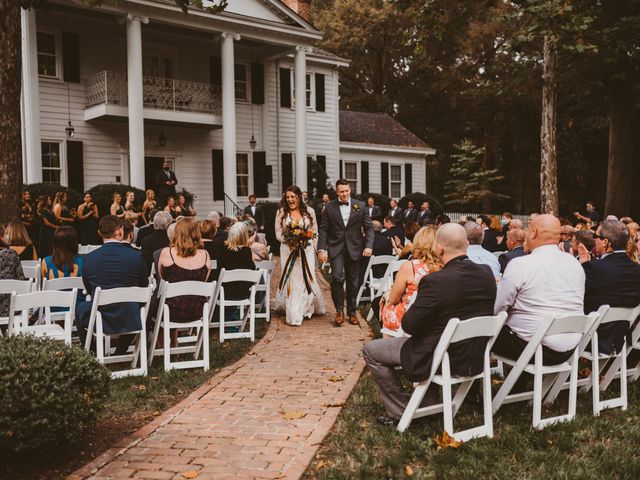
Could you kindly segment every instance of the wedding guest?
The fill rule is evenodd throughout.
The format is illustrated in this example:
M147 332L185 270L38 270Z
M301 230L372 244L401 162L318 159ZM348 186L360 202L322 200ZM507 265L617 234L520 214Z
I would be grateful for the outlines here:
M249 205L244 209L244 213L251 216L254 219L259 231L264 231L265 223L264 214L261 207L256 205L256 196L252 194L248 196Z
M43 222L40 230L39 247L39 253L42 258L52 253L53 245L53 240L55 231L58 226L58 221L52 210L51 196L44 196L39 198L38 203L38 213Z
M37 243L39 238L41 220L38 215L37 210L32 201L30 191L26 190L22 192L21 216L21 220L34 244L34 246L38 247Z
M586 213L587 214L583 215L579 212L574 212L574 216L579 220L585 223L591 224L593 227L597 227L601 219L600 214L596 210L594 201L587 201L585 206L586 208Z
M0 241L0 280L25 280L20 258L16 252ZM11 294L2 294L0 297L0 316L7 317L10 305ZM2 327L0 327L0 334L2 334Z
M377 220L372 221L372 225L374 233L374 239L372 252L373 256L390 255L394 254L394 247L392 243L392 239L386 235L382 232L383 226L381 222ZM368 263L369 259L364 258L364 262Z
M571 253L571 247L572 239L574 232L573 226L569 225L562 225L561 228L561 238L560 242L559 247L563 252L567 253Z
M381 208L375 204L375 199L371 196L367 198L367 206L366 208L372 221L374 220L381 221L382 219L382 215Z
M404 245L401 241L399 237L393 237L394 246L396 255L401 259L405 259L410 257L413 247L413 239L416 234L420 229L420 226L415 222L408 222L404 224L403 231L405 239Z
M483 233L482 248L490 252L498 251L498 246L497 233L490 228L491 222L491 218L486 215L479 215L476 220L477 222L482 228Z
M418 212L418 217L417 221L419 225L423 225L424 223L428 221L433 220L433 214L430 208L430 204L428 201L424 201L421 205L421 209L419 213Z
M394 220L394 225L401 223L403 216L403 212L401 208L399 208L397 201L394 199L390 199L389 206L388 217L392 217Z
M402 265L399 270L387 298L383 297L380 303L380 318L383 326L388 330L397 331L400 327L403 316L415 299L420 281L428 274L441 270L442 264L438 256L435 242L437 229L433 227L423 227L416 234L413 240L412 259Z
M134 224L130 220L126 219L122 221L123 237L120 243L126 244L131 246L134 242ZM132 212L125 212L128 213L134 213Z
M508 252L502 254L497 258L500 265L500 273L504 274L504 272L509 262L515 258L525 255L526 253L524 249L525 232L520 229L516 229L508 231L506 245L508 249Z
M150 217L150 212L157 209L157 203L155 199L155 193L152 189L148 189L145 193L146 200L143 204L141 212L141 217L144 223L144 224L148 224L152 222L152 219Z
M73 227L67 226L61 226L56 230L53 241L53 251L51 255L44 257L41 268L42 277L46 279L52 279L81 276L83 268L83 257L78 255L78 236L76 231Z
M139 214L133 211L125 211L124 221L129 222L131 226L132 240L128 243L135 243L137 239L138 231L139 233L138 223L140 216ZM128 227L125 226L125 235L127 232ZM125 237L126 239L126 234Z
M73 214L67 205L68 195L66 191L63 191L56 193L55 198L53 205L53 212L56 218L59 225L73 225L75 219Z
M475 263L487 265L491 268L492 272L496 278L500 278L500 265L495 255L483 247L483 236L488 231L475 222L467 222L464 227L467 233L467 237L469 244L467 252L469 259Z
M593 232L589 230L579 230L574 233L572 240L571 249L573 256L578 257L580 245L583 245L588 252L593 256L593 254L595 247L595 241Z
M174 172L170 168L169 161L163 161L162 170L156 173L155 180L157 199L163 205L165 205L167 201L167 197L171 196L175 198L176 194L176 190L177 178Z
M393 216L389 215L384 220L384 224L385 230L383 233L388 236L393 242L394 238L398 238L400 244L404 245L405 236L404 235L404 230L400 224L398 224Z
M206 250L211 258L213 258L214 246L213 240L215 236L217 230L215 226L212 221L208 220L200 220L198 224L204 250Z
M137 207L135 204L135 193L132 191L127 191L125 195L125 204L124 206L125 212L137 212Z
M178 214L187 217L193 217L196 215L196 211L193 209L191 204L187 204L186 200L186 196L181 193L177 195L177 202L176 209L178 212Z
M176 205L175 198L172 196L168 196L166 199L166 205L164 209L164 211L169 213L171 217L175 220L179 215L179 213L177 209L176 210Z
M6 226L4 234L4 243L17 253L21 261L24 260L37 260L38 257L36 249L22 221L12 220Z
M167 233L167 229L172 222L171 216L168 212L160 211L154 216L153 223L153 232L150 234L145 236L140 242L143 257L146 263L148 272L150 273L153 263L153 255L155 251L167 247L169 244L169 238Z
M140 248L142 239L154 232L154 227L153 223L155 216L160 210L154 209L149 211L148 218L150 222L140 228L139 228L135 244Z
M436 226L440 227L441 226L448 223L451 223L451 220L449 216L445 214L441 214L436 217Z
M110 214L117 217L119 219L123 219L125 210L121 204L122 198L120 192L114 192L112 198L113 202L110 208Z
M220 271L224 268L225 270L246 269L255 270L255 265L249 245L249 238L247 226L242 221L234 224L229 228L227 238L224 244L224 253L217 259L217 263L218 268L213 276L217 279ZM239 299L246 298L248 291L250 285L246 282L233 282L225 285L225 298L230 299Z
M402 221L405 225L411 222L416 223L418 219L418 213L415 208L413 201L408 201L407 205L407 209L403 211Z
M98 227L99 213L97 205L93 201L91 193L86 192L84 196L84 202L78 207L77 214L77 228L78 230L80 243L84 245L95 245L99 244L100 240L97 233Z
M215 255L211 258L218 260L225 254L226 250L225 243L227 240L230 228L234 224L234 220L230 218L225 216L220 219L220 226L217 230L216 234L213 241L214 242L213 249Z
M207 219L211 221L217 229L220 227L220 219L221 217L219 212L215 211L212 211L207 215Z
M329 202L330 198L329 194L325 193L322 196L321 202L319 206L318 207L319 214L322 215L326 206Z
M264 260L268 260L269 256L269 251L266 244L259 241L258 237L257 224L252 218L247 218L243 222L247 227L249 238L249 245L251 249L252 253L252 258L254 262Z

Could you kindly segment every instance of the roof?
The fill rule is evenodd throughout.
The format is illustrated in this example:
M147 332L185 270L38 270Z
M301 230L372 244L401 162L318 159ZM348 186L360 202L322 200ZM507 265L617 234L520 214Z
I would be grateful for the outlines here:
M340 117L339 121L341 142L348 142L381 145L398 146L420 148L431 148L427 144L397 121L389 115L385 113L375 113L340 110Z
M317 47L311 47L311 55L319 57L342 62L349 63L349 60Z

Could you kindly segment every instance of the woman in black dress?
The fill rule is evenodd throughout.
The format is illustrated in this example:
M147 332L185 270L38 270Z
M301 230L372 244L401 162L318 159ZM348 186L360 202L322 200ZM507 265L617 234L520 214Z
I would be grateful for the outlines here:
M71 210L67 207L68 195L66 191L56 193L55 199L53 203L53 212L57 220L59 225L65 225L74 226L75 218Z
M126 199L124 207L125 211L129 211L137 213L138 212L138 208L135 204L135 193L132 191L128 191L125 195L125 199Z
M42 220L42 225L40 230L39 245L39 253L42 258L52 254L53 249L53 239L58 222L52 208L51 196L42 196L38 202L38 213Z
M40 224L41 223L35 207L31 200L31 196L29 191L25 190L22 195L21 216L21 221L27 230L28 234L37 249L37 243L39 238Z
M113 202L110 208L110 214L115 216L120 219L124 219L124 212L125 212L124 208L121 204L122 198L121 194L118 192L114 192L113 197Z
M179 211L176 208L176 204L175 200L173 196L168 196L167 199L167 204L164 209L164 211L168 212L174 220L180 215Z
M255 264L252 257L252 251L248 244L249 242L248 227L242 222L238 222L231 226L225 245L224 252L217 261L217 265L216 276L224 268L225 270L244 269L255 270ZM250 283L246 282L233 282L225 285L225 299L242 299L247 298L249 291Z
M101 243L97 233L98 229L98 225L99 213L97 205L93 201L91 194L87 192L84 196L84 202L78 207L77 214L77 227L80 244L87 245L97 245Z
M144 223L147 224L151 222L151 220L149 217L149 213L153 210L157 209L157 203L155 199L155 193L151 188L145 191L146 199L142 206L141 217Z
M6 244L19 255L21 261L24 260L38 260L37 252L26 229L21 221L13 220L6 227L4 236Z
M177 201L176 210L178 211L178 215L193 217L197 214L196 213L192 206L186 203L186 198L184 194L177 194Z

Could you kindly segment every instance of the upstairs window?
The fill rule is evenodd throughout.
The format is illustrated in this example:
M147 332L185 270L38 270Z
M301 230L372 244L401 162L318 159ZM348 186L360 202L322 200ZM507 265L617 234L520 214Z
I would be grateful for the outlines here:
M56 33L37 31L37 50L38 72L40 76L52 78L60 78L59 65L59 43Z

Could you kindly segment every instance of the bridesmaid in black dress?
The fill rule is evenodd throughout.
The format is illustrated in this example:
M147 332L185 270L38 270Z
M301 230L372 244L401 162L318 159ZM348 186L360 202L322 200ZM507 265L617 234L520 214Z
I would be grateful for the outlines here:
M173 196L168 196L167 199L167 204L164 209L164 211L168 212L174 220L180 215L179 211L176 208L176 204L175 200Z
M124 214L125 210L121 203L123 198L119 192L114 192L113 197L113 202L110 208L110 214L115 216L120 219L124 219Z
M40 220L35 207L31 200L31 196L29 191L25 190L22 195L21 216L22 223L25 227L30 238L36 249L39 248L37 244L39 239L40 225Z
M177 204L176 209L179 213L179 215L186 216L195 217L196 213L192 206L187 204L185 194L177 194Z
M97 205L93 201L91 194L87 192L84 196L84 202L78 207L77 214L77 226L80 244L85 245L97 245L101 243L97 233L98 229L98 225L99 213Z
M125 207L124 205L125 212L128 211L138 213L138 209L136 205L135 204L135 193L132 191L127 191L125 197L126 201L125 202Z
M42 220L42 224L40 232L39 243L39 252L41 259L51 254L53 250L53 239L58 222L52 208L52 203L50 195L45 197L41 197L38 202L38 212Z
M56 218L59 225L71 226L75 223L75 218L73 214L67 205L68 197L68 193L63 191L56 194L55 199L53 203L53 212Z
M157 209L157 203L155 199L155 193L151 188L145 191L146 199L142 206L141 217L145 225L146 224L150 223L149 215L151 211Z

